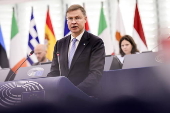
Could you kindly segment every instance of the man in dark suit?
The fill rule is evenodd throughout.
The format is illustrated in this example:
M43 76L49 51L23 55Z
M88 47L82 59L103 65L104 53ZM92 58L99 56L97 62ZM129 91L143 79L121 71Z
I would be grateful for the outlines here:
M69 28L71 32L71 35L65 37L60 40L58 40L56 44L54 49L54 53L52 62L51 71L48 75L49 77L62 75L60 76L65 76L75 85L80 89L86 93L89 94L90 90L97 84L101 77L103 72L105 60L105 53L104 44L101 38L98 37L92 34L85 31L85 24L87 19L85 10L82 6L78 5L73 5L68 8L66 13L67 23ZM59 56L56 55L59 54Z

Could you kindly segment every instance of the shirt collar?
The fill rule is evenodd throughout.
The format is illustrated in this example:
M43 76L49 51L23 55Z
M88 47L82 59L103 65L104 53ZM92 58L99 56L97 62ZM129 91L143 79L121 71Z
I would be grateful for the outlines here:
M81 34L76 37L73 37L71 34L71 40L70 40L71 42L73 38L76 38L78 42L79 41L80 41L82 37L83 33L84 35L85 29Z

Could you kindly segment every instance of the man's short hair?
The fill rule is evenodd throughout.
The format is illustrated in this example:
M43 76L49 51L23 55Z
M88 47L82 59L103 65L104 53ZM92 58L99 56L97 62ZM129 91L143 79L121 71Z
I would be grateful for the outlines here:
M67 9L66 14L66 16L68 12L77 10L81 10L81 12L82 12L84 16L86 16L86 12L84 8L85 7L80 6L82 5L75 4L73 5L72 5Z

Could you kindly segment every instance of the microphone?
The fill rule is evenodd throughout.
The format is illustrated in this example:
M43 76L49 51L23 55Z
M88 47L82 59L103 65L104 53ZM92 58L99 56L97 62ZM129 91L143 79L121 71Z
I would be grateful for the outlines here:
M17 71L23 64L34 52L33 50L32 50L27 57L21 64L11 75L8 80L8 82L11 78Z
M27 58L33 54L34 53L33 49L28 56L27 57Z
M59 57L60 55L58 51L57 53L56 53L59 66L59 69L60 75L61 77L61 73L60 64Z

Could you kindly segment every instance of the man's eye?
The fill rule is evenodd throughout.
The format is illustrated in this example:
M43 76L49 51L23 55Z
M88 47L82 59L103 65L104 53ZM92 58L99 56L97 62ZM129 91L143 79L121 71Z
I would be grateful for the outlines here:
M77 20L81 18L79 17L74 18Z
M67 18L67 20L72 20L72 18Z

